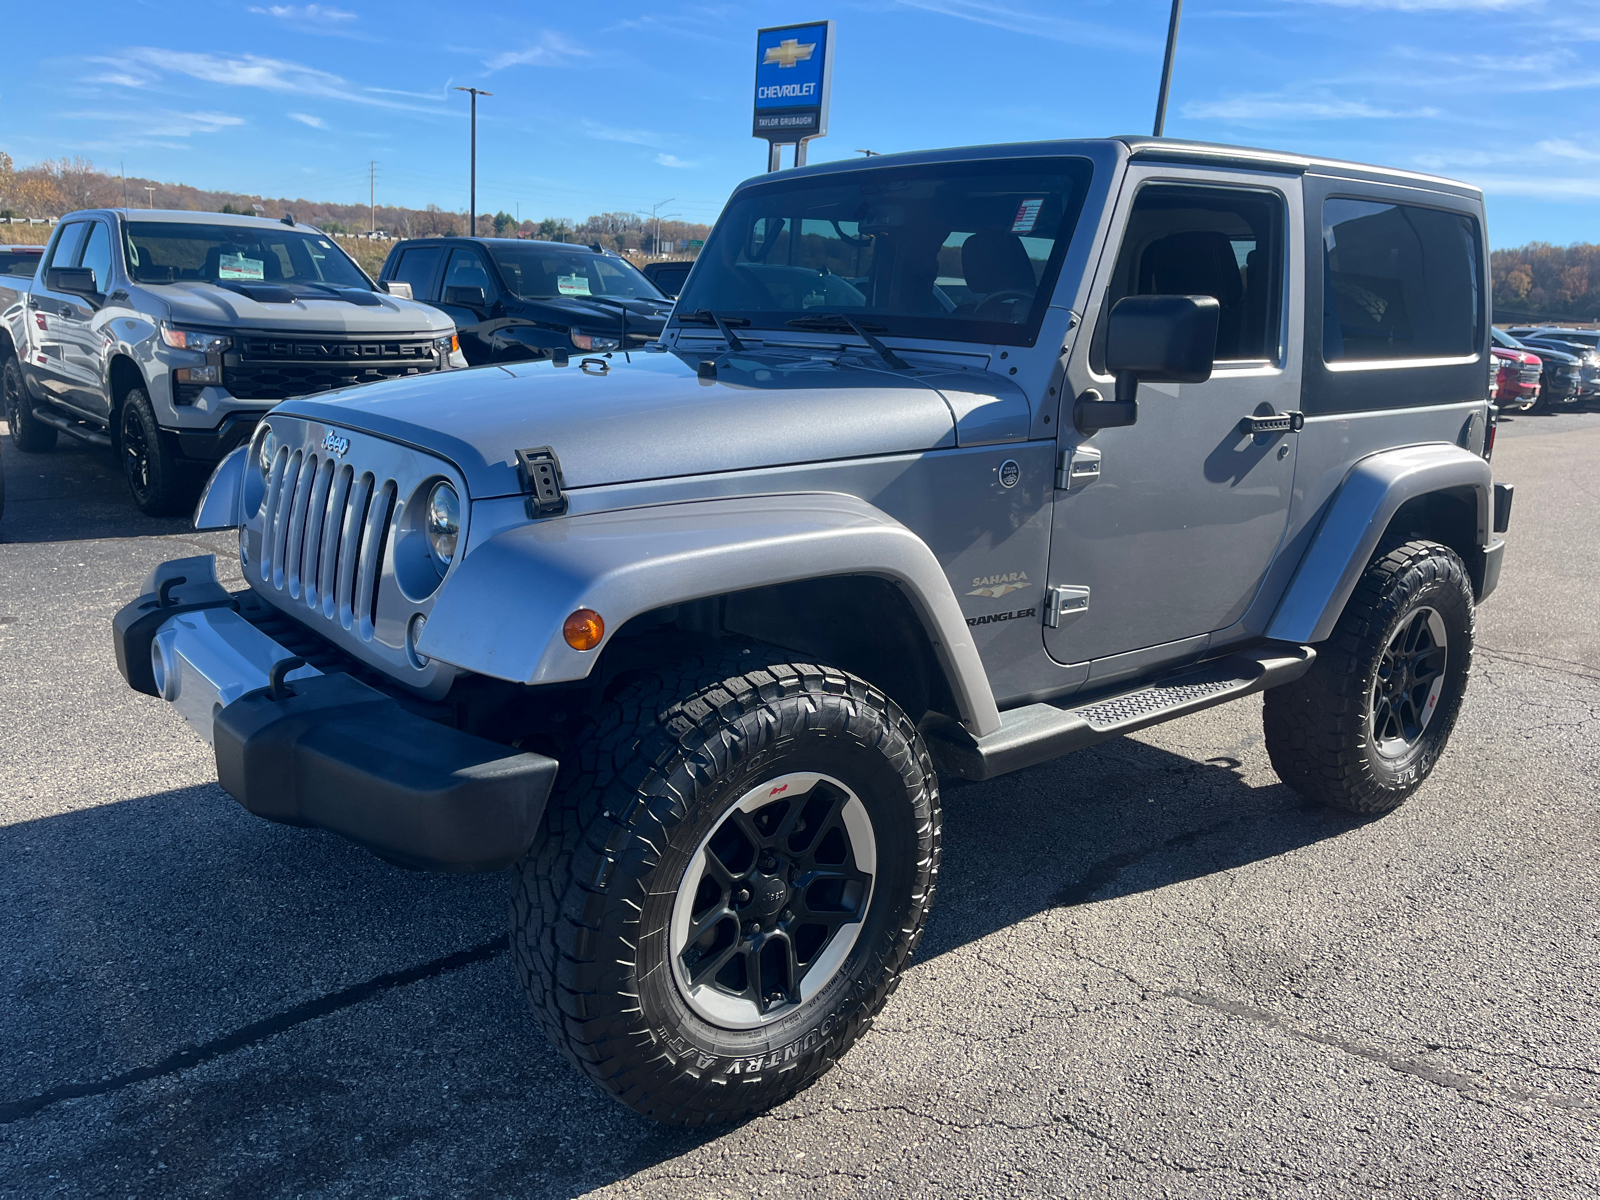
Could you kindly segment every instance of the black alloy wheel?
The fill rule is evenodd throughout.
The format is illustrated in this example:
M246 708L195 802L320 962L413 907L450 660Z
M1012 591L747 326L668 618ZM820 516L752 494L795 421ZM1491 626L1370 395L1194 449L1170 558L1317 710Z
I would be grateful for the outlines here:
M727 1028L755 1028L803 1002L831 980L854 945L872 896L876 870L876 838L862 801L841 780L813 773L792 773L762 782L739 800L705 838L687 868L674 905L671 929L672 969L688 1004L704 1019Z
M31 405L27 397L20 366L14 356L8 356L0 370L0 411L4 415L12 442L19 451L35 453L48 451L55 446L58 433L56 429L37 420L33 415Z
M1371 561L1309 672L1299 680L1267 691L1264 702L1264 734L1269 757L1280 779L1308 798L1360 814L1384 813L1404 802L1428 778L1444 751L1460 711L1470 674L1475 620L1473 584L1461 557L1443 544L1418 539L1381 549Z
M172 516L183 510L191 499L192 483L184 478L169 439L159 428L147 394L142 388L131 390L124 399L117 422L118 436L116 442L123 472L136 507L146 515L154 517Z

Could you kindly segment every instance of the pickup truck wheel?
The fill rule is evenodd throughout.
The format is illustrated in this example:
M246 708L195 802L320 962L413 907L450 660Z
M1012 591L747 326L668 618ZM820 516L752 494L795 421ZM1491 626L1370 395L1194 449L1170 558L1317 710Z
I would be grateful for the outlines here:
M182 475L170 438L160 430L146 392L142 389L132 389L125 397L120 414L118 447L124 474L135 504L146 516L159 517L175 515L185 508L190 498L191 481Z
M0 372L0 409L6 419L11 439L18 450L33 453L49 451L56 445L58 431L54 428L33 418L31 402L27 396L20 366L13 356L8 356Z
M1417 539L1381 552L1368 567L1310 672L1298 681L1266 692L1263 727L1269 756L1279 777L1304 796L1356 813L1375 814L1395 809L1423 783L1439 760L1456 722L1470 673L1475 614L1472 585L1464 564L1452 550L1437 543Z
M872 1023L917 942L934 889L941 852L938 780L914 724L881 691L834 667L782 662L757 650L707 653L632 683L607 704L557 786L539 843L521 863L512 903L512 949L532 1011L556 1045L604 1090L642 1114L673 1124L697 1125L740 1118L784 1101L826 1071Z

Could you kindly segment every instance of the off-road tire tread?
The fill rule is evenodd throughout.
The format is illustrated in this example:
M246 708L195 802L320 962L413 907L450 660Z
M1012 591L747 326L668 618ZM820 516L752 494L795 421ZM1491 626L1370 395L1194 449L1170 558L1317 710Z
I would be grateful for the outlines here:
M118 466L127 482L136 507L147 517L165 517L177 515L187 510L195 500L195 481L179 461L172 436L161 429L146 391L142 388L134 388L126 394L116 420L118 430L130 411L138 412L147 434L155 460L152 465L152 480L149 499L141 503L133 489L132 480L127 478L127 465L123 455L120 435L117 440Z
M1368 699L1363 673L1386 630L1423 588L1436 581L1461 590L1467 599L1468 625L1464 647L1452 643L1449 652L1465 663L1460 688L1440 694L1443 703L1429 723L1428 734L1442 748L1454 726L1470 675L1475 618L1472 583L1465 565L1453 550L1437 542L1418 539L1381 545L1350 598L1330 638L1320 646L1314 667L1300 679L1265 692L1263 718L1265 743L1275 773L1305 798L1358 814L1375 815L1399 807L1426 779L1428 770L1406 788L1391 787L1375 776L1360 748L1365 732Z
M518 868L511 901L511 955L533 1014L556 1047L599 1087L636 1111L670 1124L699 1125L739 1119L777 1104L823 1075L873 1022L921 937L924 919L934 897L940 860L940 812L936 771L916 727L887 696L861 679L829 666L789 661L790 654L770 646L715 643L681 660L655 668L622 689L595 717L571 761L565 761L544 817L543 834ZM654 865L667 820L688 811L681 795L709 785L740 751L735 721L752 714L779 726L778 703L806 697L813 715L824 696L842 700L854 714L870 709L900 750L903 777L919 771L923 780L920 840L928 852L917 865L910 916L878 963L874 986L811 1055L756 1082L704 1077L657 1042L636 1001L607 985L617 966L603 957L626 934L602 915L623 908L634 913L633 932L638 935L638 908L627 909L631 888L642 896L640 875Z

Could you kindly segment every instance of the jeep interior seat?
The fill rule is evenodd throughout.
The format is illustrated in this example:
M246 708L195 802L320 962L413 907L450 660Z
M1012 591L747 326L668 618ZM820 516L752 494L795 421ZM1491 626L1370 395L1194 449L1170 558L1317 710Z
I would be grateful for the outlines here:
M976 232L967 237L961 248L961 261L967 288L976 295L986 296L1001 292L1016 291L1031 295L1038 285L1032 264L1019 236L1007 230L989 229Z
M1219 360L1236 360L1246 356L1240 346L1243 317L1244 285L1231 241L1225 233L1211 230L1172 233L1150 244L1141 255L1136 295L1208 295L1217 299L1221 309L1219 320L1215 357Z

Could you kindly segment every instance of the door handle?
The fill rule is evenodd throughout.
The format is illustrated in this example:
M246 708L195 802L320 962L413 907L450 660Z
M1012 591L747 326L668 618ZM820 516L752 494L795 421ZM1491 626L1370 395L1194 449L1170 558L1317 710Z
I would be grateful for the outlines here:
M1239 427L1240 431L1251 435L1270 433L1277 433L1302 430L1305 423L1304 413L1299 411L1291 411L1267 416L1248 416L1242 419Z

